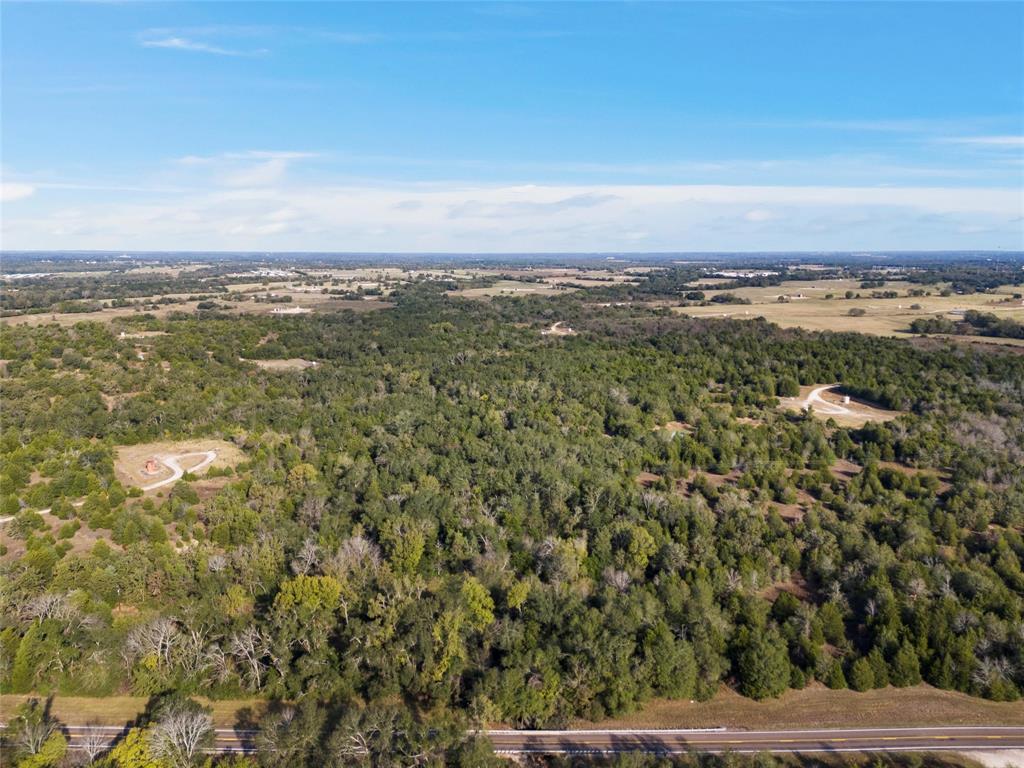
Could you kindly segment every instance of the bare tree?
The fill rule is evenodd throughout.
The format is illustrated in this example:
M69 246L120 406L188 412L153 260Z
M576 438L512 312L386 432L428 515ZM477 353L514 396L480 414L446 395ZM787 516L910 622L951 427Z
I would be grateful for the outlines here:
M32 700L12 724L14 735L14 741L20 749L31 755L37 754L41 750L43 745L57 729L57 725L37 700Z
M131 666L136 660L150 654L155 655L162 666L170 666L172 653L179 642L181 634L178 628L176 618L157 618L130 631L126 639L122 654L127 666Z
M244 671L243 675L248 681L250 686L256 690L261 689L263 674L267 667L264 658L270 653L270 640L263 630L251 625L233 635L230 640L230 653L242 664Z
M166 713L153 727L151 733L152 754L167 761L176 768L189 768L200 754L213 733L213 724L211 716L206 712L182 708Z
M102 726L92 723L84 727L80 739L80 745L78 748L86 757L90 765L102 754L110 748L111 744L111 735Z
M603 576L605 582L620 592L626 592L632 583L632 579L628 573L624 571L615 569L610 566L604 569Z
M307 575L311 572L315 571L319 567L320 559L320 551L318 546L313 538L309 537L304 542L302 547L295 557L291 562L291 569L297 575Z
M383 559L379 547L374 543L361 535L356 535L346 540L328 562L329 574L334 576L339 577L351 572L358 572L365 569L374 572L379 568Z
M186 631L181 634L178 651L175 655L182 667L190 677L197 678L203 674L208 667L209 659L208 655L207 632L205 628L196 629L186 628Z
M982 658L978 660L976 668L972 675L972 680L978 685L984 688L1010 679L1013 671L1012 665L1005 657L997 657L993 658Z

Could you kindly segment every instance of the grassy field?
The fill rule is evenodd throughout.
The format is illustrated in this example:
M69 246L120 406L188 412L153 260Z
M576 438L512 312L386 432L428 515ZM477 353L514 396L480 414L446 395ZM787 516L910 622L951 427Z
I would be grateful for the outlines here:
M974 309L1024 321L1024 302L1012 298L1012 292L1021 292L1020 288L1004 286L994 294L983 294L940 296L934 287L932 296L910 297L906 295L908 288L917 287L903 281L890 281L880 290L897 290L901 296L891 299L870 298L871 290L859 289L856 280L823 280L819 281L787 281L778 286L736 289L728 292L751 301L751 305L718 304L706 306L676 307L673 311L696 317L764 318L783 327L799 327L812 330L851 331L877 335L894 336L905 334L914 318L941 315ZM848 289L861 294L861 298L848 299L842 298ZM864 310L864 315L859 317L849 316L850 309ZM706 291L708 299L725 291ZM780 302L779 296L788 297L788 301ZM833 299L824 298L832 293Z
M485 287L462 288L449 292L449 295L466 298L485 299L497 296L548 296L567 291L572 289L552 285L547 283L539 283L510 280L497 280L493 285Z
M291 291L281 291L282 295L290 295L293 301L284 303L252 302L226 302L217 298L218 304L223 304L228 308L219 310L231 314L272 314L274 309L304 308L317 312L330 312L346 310L361 312L387 309L394 305L389 302L371 299L363 300L345 300L318 293ZM38 326L53 323L68 327L80 322L110 322L117 319L125 319L145 313L162 319L174 312L196 312L198 301L187 301L182 303L166 304L153 309L138 309L133 307L107 308L94 312L54 313L49 312L0 318L0 325L21 325Z

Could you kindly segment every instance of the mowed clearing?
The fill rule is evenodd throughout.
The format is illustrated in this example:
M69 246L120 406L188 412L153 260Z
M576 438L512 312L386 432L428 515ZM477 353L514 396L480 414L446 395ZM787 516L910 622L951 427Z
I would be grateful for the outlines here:
M215 439L158 442L118 447L115 451L115 473L119 481L126 487L135 487L154 490L173 481L179 469L185 472L195 471L201 472L211 467L223 468L235 466L245 458L244 453L232 443Z
M306 360L301 358L279 359L260 360L256 359L247 359L239 358L244 362L248 362L254 364L262 369L272 371L298 371L319 366L318 362Z
M779 398L781 410L800 411L810 408L813 415L823 420L832 419L841 426L860 427L869 422L880 422L889 421L900 416L900 412L883 409L866 401L851 397L847 398L841 393L839 385L814 385L801 387L799 397Z

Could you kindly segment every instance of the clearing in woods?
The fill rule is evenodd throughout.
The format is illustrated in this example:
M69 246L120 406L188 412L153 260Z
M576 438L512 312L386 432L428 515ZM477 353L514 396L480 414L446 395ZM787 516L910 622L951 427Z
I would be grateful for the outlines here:
M233 444L223 440L211 439L157 442L118 447L115 451L115 473L119 481L126 487L136 487L153 490L170 484L182 472L196 471L200 472L211 466L219 468L233 467L245 458L243 452ZM154 462L147 468L149 461Z
M800 411L810 408L813 415L824 420L831 418L840 426L860 427L869 422L878 421L882 422L891 420L899 416L900 412L883 409L866 401L850 397L848 403L846 397L841 392L840 385L814 385L801 387L799 396L795 397L780 398L780 409Z
M575 331L563 321L557 321L547 329L541 331L542 335L564 336L575 335Z
M306 360L301 358L279 359L268 359L264 360L254 359L247 359L239 358L244 362L248 362L254 364L264 370L277 371L286 371L305 370L305 369L318 366L318 362Z

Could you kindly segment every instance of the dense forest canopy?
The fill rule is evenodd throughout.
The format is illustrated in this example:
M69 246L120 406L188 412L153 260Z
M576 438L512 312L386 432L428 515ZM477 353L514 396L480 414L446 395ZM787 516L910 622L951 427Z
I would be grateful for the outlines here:
M628 713L653 697L707 699L724 684L757 700L814 683L858 690L925 683L998 700L1017 700L1024 688L1024 356L954 345L780 329L762 321L691 320L651 308L606 306L608 295L675 290L694 276L686 269L631 287L596 288L592 293L478 302L448 297L443 283L414 283L394 291L392 310L281 317L194 312L158 319L141 313L109 324L2 326L0 517L6 515L0 617L0 686L6 692L247 697L325 703L311 727L328 750L344 748L329 729L360 728L349 705L357 701L368 717L408 717L408 711L452 714L467 722L549 726ZM116 447L192 438L226 439L244 453L242 463L147 494L119 481ZM850 428L775 407L802 386L838 382L847 392L903 414L893 421ZM298 358L319 363L300 371L263 369L257 361ZM574 336L541 335L555 320L571 323ZM454 741L448 756L475 754L476 745Z

